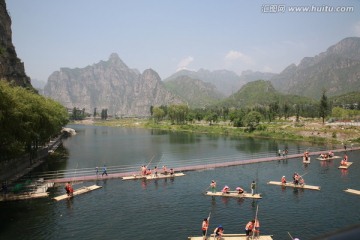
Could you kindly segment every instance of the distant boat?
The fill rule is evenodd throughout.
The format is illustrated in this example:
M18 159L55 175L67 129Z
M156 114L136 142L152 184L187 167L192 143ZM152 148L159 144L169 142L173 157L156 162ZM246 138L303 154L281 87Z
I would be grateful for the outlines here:
M238 198L247 198L260 199L262 198L261 194L256 194L252 195L251 193L245 193L239 194L239 193L235 191L231 191L228 193L219 192L215 192L207 191L205 194L209 196L229 197Z
M346 162L346 165L341 165L337 168L340 169L346 169L352 165L354 163L352 162Z
M160 173L156 176L152 175L154 174L148 175L136 175L126 176L121 179L124 180L132 180L141 179L145 179L149 180L154 179L171 178L176 177L185 176L185 174L181 172L180 173L176 173L172 174L168 173L169 174L160 174Z
M320 186L315 186L304 184L305 185L290 183L285 183L274 181L269 181L268 184L283 186L287 187L300 188L314 190L320 190Z

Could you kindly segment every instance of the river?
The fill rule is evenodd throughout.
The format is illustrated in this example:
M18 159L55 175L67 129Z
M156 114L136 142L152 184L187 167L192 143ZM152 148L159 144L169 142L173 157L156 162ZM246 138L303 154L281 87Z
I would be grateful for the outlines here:
M0 203L0 239L130 239L134 240L149 239L185 239L189 236L201 235L201 221L211 213L209 232L219 224L223 225L226 233L243 233L245 224L255 217L257 205L262 234L273 235L274 239L285 240L290 239L288 233L303 240L311 238L359 223L360 196L349 194L342 190L349 188L360 189L360 180L359 151L348 151L349 161L355 162L348 170L342 171L338 169L340 158L327 162L321 162L312 157L311 164L304 166L300 159L291 159L199 171L185 172L186 176L171 179L123 181L119 179L100 180L75 184L74 189L82 186L96 184L101 185L101 189L81 195L69 200L57 202L50 199L65 192L62 186L50 189L50 198L21 201ZM71 125L78 134L63 141L63 145L68 153L67 159L53 159L36 171L93 169L104 164L110 168L117 166L137 169L151 160L151 167L165 165L169 167L178 167L193 164L203 164L268 156L274 156L278 149L288 148L290 154L300 153L306 150L314 151L327 150L327 146L318 146L306 143L288 142L264 139L242 138L137 129L117 128L77 125ZM217 181L219 190L226 184L233 188L240 186L249 191L251 181L257 181L257 191L264 197L259 200L244 199L212 198L203 194L212 179ZM279 181L284 174L289 180L294 172L304 174L305 183L321 186L321 191L284 189L279 186L267 185L268 180Z

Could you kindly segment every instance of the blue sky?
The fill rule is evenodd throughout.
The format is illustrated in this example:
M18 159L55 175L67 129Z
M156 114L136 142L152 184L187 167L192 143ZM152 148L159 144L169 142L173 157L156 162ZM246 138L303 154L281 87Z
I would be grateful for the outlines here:
M117 53L127 66L142 71L151 67L164 79L180 69L198 70L202 68L210 70L228 69L240 74L245 70L262 71L278 73L292 63L298 64L305 57L313 57L344 38L355 36L360 37L360 1L356 0L341 1L321 0L269 0L265 1L255 0L117 0L5 0L12 19L13 42L18 56L24 63L27 75L34 79L46 81L52 72L57 71L62 67L81 68L108 59L111 53ZM312 7L312 12L291 12L291 6ZM335 7L353 7L349 12L334 12L343 10Z

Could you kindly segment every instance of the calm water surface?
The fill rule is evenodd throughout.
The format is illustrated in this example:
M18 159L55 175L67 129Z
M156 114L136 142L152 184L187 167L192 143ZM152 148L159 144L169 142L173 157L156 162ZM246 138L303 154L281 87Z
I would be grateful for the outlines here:
M186 172L186 176L177 178L146 181L101 180L77 184L73 187L96 184L101 185L101 189L82 195L70 200L55 202L50 199L41 199L26 201L0 203L0 239L187 239L187 236L201 235L201 221L211 213L210 230L214 229L217 224L223 224L226 233L243 233L245 224L255 216L257 204L259 208L258 216L260 220L262 234L273 234L275 239L289 239L288 232L304 240L360 222L360 197L342 191L347 188L360 189L360 175L359 152L348 152L349 158L354 163L346 172L338 169L339 159L328 162L322 162L312 159L312 163L305 167L299 158L202 171ZM184 166L190 164L209 163L269 156L273 156L277 150L287 146L291 153L298 153L306 149L312 150L327 149L321 146L311 146L304 143L288 143L270 140L260 140L162 132L137 129L123 129L88 126L73 126L79 134L64 141L64 145L70 156L65 160L56 160L42 167L42 171L54 170L54 168L69 169L93 168L98 165L121 166L138 169L139 165L146 164L153 158L152 165ZM255 201L248 199L214 198L202 194L207 188L212 178L217 181L219 188L228 185L232 188L240 186L248 190L252 179L258 182L258 192L262 193L263 199ZM274 180L279 181L283 174L289 179L294 171L304 174L305 183L321 186L321 191L284 189L279 186L267 185L267 181ZM64 193L63 187L51 188L50 198Z

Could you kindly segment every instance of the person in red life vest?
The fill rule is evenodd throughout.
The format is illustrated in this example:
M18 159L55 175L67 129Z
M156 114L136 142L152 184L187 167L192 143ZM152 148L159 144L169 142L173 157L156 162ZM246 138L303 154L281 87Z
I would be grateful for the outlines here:
M285 176L282 176L281 181L282 184L286 184L286 180Z
M243 194L244 192L244 191L241 187L237 187L236 189L238 193L239 194Z
M215 236L217 240L220 240L221 239L224 232L224 227L223 229L222 225L219 225L214 231Z
M151 171L149 167L146 171L146 175L151 175Z
M209 223L208 224L208 220L209 219L205 218L202 223L202 232L203 238L204 240L206 239L206 235Z
M65 188L66 192L69 197L74 195L73 194L74 191L69 181L67 184L66 182Z
M146 175L146 166L144 165L142 166L141 167L141 175Z
M347 166L348 157L346 153L341 161L341 166Z
M308 161L309 153L310 152L306 151L304 153L304 160L307 161Z
M246 239L248 240L250 236L250 234L251 234L254 227L255 220L251 220L253 221L249 221L246 225L245 227Z
M168 168L164 165L162 168L164 176L165 175L167 175L168 174L167 169Z
M224 186L223 190L222 188L222 193L229 193L230 188L226 185L227 186Z

